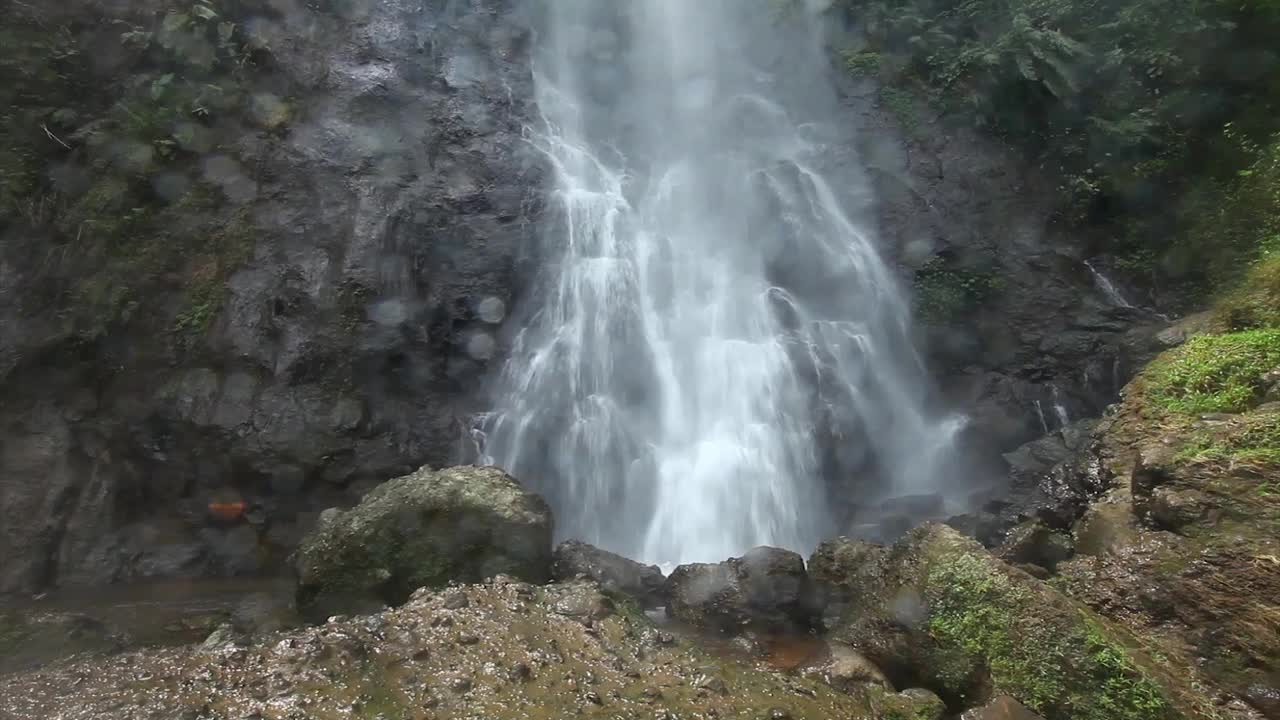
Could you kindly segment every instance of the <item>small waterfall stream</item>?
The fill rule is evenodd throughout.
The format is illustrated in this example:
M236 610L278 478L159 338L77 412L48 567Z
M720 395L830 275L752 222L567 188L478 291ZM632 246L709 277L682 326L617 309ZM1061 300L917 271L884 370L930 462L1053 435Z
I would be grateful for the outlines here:
M958 419L935 419L924 408L925 377L909 338L909 306L882 259L865 216L870 187L856 162L829 163L853 145L838 129L850 124L827 81L828 61L804 13L781 18L765 0L632 0L626 3L557 0L544 3L535 56L537 99L543 122L530 130L530 139L555 170L539 278L516 321L509 359L493 386L493 409L478 420L474 434L483 454L544 494L556 510L558 532L652 563L717 561L761 543L806 551L831 530L824 479L836 474L876 473L882 494L934 490L943 479ZM831 444L874 462L832 467Z

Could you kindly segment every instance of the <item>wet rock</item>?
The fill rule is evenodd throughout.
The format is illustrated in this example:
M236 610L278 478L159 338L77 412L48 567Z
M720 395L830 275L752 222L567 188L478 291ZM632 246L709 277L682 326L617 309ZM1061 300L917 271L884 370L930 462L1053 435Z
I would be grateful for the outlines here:
M935 692L951 705L971 705L994 693L1038 703L1047 719L1062 720L1124 704L1139 696L1157 698L1175 711L1193 714L1187 689L1176 684L1174 678L1187 676L1188 668L1149 670L1149 661L1129 656L1133 638L1039 581L1004 564L975 543L945 525L929 524L917 529L883 555L875 572L880 581L856 598L841 623L830 631L834 639L851 645L880 667L897 686L920 686ZM1098 684L1093 678L1113 675L1112 657L1119 655L1130 668L1121 682ZM1052 699L1029 694L1046 682L1063 689Z
M877 666L851 646L833 641L829 646L830 658L817 669L817 673L831 686L847 692L852 691L861 686L871 684L889 689L892 687L888 679Z
M553 612L565 616L589 622L611 616L615 611L615 603L596 582L580 580L554 584L546 589L547 597Z
M600 583L605 590L630 596L647 609L665 604L664 588L666 579L658 567L639 563L580 541L568 540L555 547L551 571L553 579L568 580L581 576L589 577Z
M1215 504L1209 496L1194 490L1162 487L1155 489L1134 506L1142 514L1153 527L1176 532L1207 519L1214 510Z
M805 570L803 558L796 553L772 547L756 547L741 557L714 564L690 564L677 567L668 579L666 589L669 599L667 611L670 615L700 627L732 633L749 628L782 631L791 631L813 627L818 622L821 612L813 587Z
M452 610L457 610L465 608L469 606L469 599L465 592L460 590L453 590L445 594L442 605L445 609Z
M945 506L944 497L939 493L928 493L899 496L890 498L880 502L880 512L884 514L899 514L914 518L924 519L937 517L943 514Z
M527 13L507 0L481 0L461 6L404 2L288 2L219 5L217 22L236 29L237 45L252 36L255 56L234 71L252 94L247 118L231 106L210 109L215 118L177 124L185 146L163 174L137 178L188 188L213 202L189 203L155 188L169 202L144 205L155 222L129 236L133 246L176 256L177 265L121 277L88 258L49 275L35 254L51 242L47 230L13 235L0 244L0 477L0 593L80 582L107 583L154 577L228 576L245 566L213 561L195 525L179 527L168 552L122 535L124 524L171 518L182 506L231 476L269 490L281 503L266 521L290 520L312 507L348 503L343 488L450 461L459 435L456 410L480 386L490 363L467 353L474 331L492 321L494 304L511 306L517 259L536 231L544 164L521 134L533 111ZM47 32L68 22L165 34L156 4L68 0ZM94 94L115 102L132 82L153 71L146 53L129 53L116 33L92 54L113 59L95 70ZM40 299L49 287L130 286L132 306L150 309L113 320L105 307ZM87 97L74 134L94 143L120 131ZM174 331L195 307L188 291L201 283L216 297L191 333ZM82 154L56 162L87 181L110 176L89 168L105 158ZM280 546L263 548L266 570L283 571L297 536ZM444 88L445 68L469 67L467 87ZM326 7L360 7L358 20L341 19ZM192 277L198 253L218 272ZM281 100L287 87L289 122L281 128ZM21 19L6 9L6 30ZM208 66L219 88L227 80ZM89 328L106 321L110 334Z
M223 623L213 630L209 635L200 645L201 649L212 652L221 651L245 642L243 636L237 632L233 625L229 623Z
M885 551L883 546L862 540L842 537L821 542L809 558L807 569L818 598L818 604L824 606L827 617L838 617L847 603L868 586L876 581L874 576L880 557Z
M924 688L909 688L899 693L900 697L905 698L911 705L911 717L921 720L940 720L946 713L946 706L938 695Z
M80 653L102 653L114 651L125 645L128 639L118 631L102 622L86 615L75 613L54 612L32 609L10 610L0 609L0 674L24 670Z
M1029 710L1020 703L1008 696L1001 696L995 698L981 707L968 710L961 715L961 720L1044 720L1041 716Z
M1052 572L1059 563L1069 558L1073 551L1073 542L1069 534L1052 530L1037 520L1029 520L1011 529L1004 541L995 551L996 556L1014 565L1031 564Z
M1244 698L1248 703L1262 713L1267 720L1275 720L1280 718L1280 687L1261 684L1255 684L1245 688Z
M304 539L295 559L298 611L314 622L335 613L368 611L386 604L401 604L420 586L443 586L451 580L474 582L505 573L534 582L545 582L550 575L552 518L543 500L497 468L459 467L436 471L423 469L380 485L349 511L327 510L316 529Z

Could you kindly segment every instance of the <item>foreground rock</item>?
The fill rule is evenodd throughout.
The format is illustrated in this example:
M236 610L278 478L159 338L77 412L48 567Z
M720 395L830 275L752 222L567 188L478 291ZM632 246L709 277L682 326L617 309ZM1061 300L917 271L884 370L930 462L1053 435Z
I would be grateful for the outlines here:
M862 540L841 537L822 542L810 557L807 568L814 585L820 604L824 606L827 617L838 617L852 600L865 591L865 582L869 579L862 575L867 569L877 567L886 551L883 546Z
M307 619L318 622L331 615L374 611L387 604L401 604L416 588L442 586L451 581L476 582L502 573L534 582L545 582L550 575L552 524L551 511L539 496L523 489L518 482L497 468L467 466L435 471L426 468L383 484L371 491L357 507L347 511L327 510L314 531L303 540L295 560L298 611Z
M854 599L843 621L833 631L834 637L855 647L900 686L920 685L935 691L953 708L976 707L995 694L1004 694L1051 720L1118 718L1150 720L1206 716L1205 700L1182 685L1175 673L1136 650L1133 638L1030 576L992 557L979 544L942 525L927 525L911 533L876 562L858 569L850 581L865 590Z
M667 581L666 592L669 597L668 614L698 627L728 633L749 629L776 632L792 632L817 626L821 615L814 589L806 572L803 558L796 553L772 547L756 547L743 556L715 564L699 563L678 566Z
M456 451L458 409L485 378L501 310L511 305L517 259L536 233L544 164L521 132L535 113L528 57L528 12L509 0L454 3L261 0L210 3L217 20L194 17L191 3L69 1L4 3L3 127L24 134L43 123L67 144L22 141L0 129L6 147L27 148L0 160L6 198L0 214L0 593L34 593L46 587L281 571L316 510L355 502L371 484L427 464L442 466ZM204 517L224 492L264 511L229 529ZM30 225L17 208L50 192L55 175L62 204L56 218ZM177 98L213 87L222 99L195 118ZM236 29L209 68L213 25ZM180 152L152 151L154 138L183 135ZM118 160L122 146L142 151L142 166ZM57 267L40 259L54 246L69 250ZM136 123L142 103L166 121ZM287 115L262 122L261 100ZM163 99L151 96L152 82L170 89ZM32 177L20 190L9 178Z
M89 658L35 672L0 678L0 718L67 720L158 718L339 718L437 720L514 720L518 718L769 718L868 720L886 716L880 709L925 706L928 701L873 688L846 695L816 679L784 675L727 657L719 657L657 630L643 615L615 610L599 585L584 580L539 588L501 576L485 584L416 593L405 605L373 615L263 636L245 647L232 644L160 649ZM596 608L588 614L563 611L570 608Z
M570 580L583 576L596 580L608 592L619 593L633 598L645 608L657 607L665 603L665 577L657 566L643 564L577 540L568 540L555 547L551 572L555 580Z
M1204 683L1227 710L1246 704L1269 719L1280 718L1280 493L1276 482L1280 475L1280 408L1264 403L1233 414L1192 414L1164 408L1151 396L1150 379L1145 375L1130 385L1101 441L1110 490L1091 505L1075 527L1076 557L1058 566L1061 589L1157 645L1161 652L1197 669ZM1163 360L1177 359L1176 349Z

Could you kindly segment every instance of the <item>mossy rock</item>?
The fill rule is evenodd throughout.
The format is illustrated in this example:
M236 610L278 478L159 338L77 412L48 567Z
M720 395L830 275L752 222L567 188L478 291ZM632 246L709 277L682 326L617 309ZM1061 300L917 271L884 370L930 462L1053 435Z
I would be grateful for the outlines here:
M348 511L331 509L322 514L318 526L303 540L295 557L298 611L306 618L316 622L335 614L350 614L402 603L419 587L440 587L452 581L475 582L501 574L541 583L549 579L552 556L552 515L543 499L497 468L468 466L432 471L428 467L382 484L366 495L358 506Z
M980 545L944 525L929 524L912 532L885 554L878 574L884 581L857 598L833 633L837 639L855 646L885 670L896 685L920 685L939 693L953 710L976 706L994 695L1007 695L1050 720L1164 720L1205 716L1192 692L1178 684L1177 674L1147 658L1131 636L1036 579L992 557Z

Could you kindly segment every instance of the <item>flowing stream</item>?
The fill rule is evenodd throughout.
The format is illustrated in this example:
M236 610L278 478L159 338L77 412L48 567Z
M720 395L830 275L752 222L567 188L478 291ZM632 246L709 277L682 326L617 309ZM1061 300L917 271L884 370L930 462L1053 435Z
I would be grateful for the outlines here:
M761 543L806 551L834 528L827 495L832 478L864 477L869 497L937 489L959 420L933 418L924 409L925 377L909 340L909 306L878 252L870 226L870 188L851 149L852 112L838 104L820 38L805 9L767 0L556 0L543 3L533 65L542 122L528 133L556 172L539 259L540 274L511 324L509 359L493 387L493 407L475 426L483 458L504 467L548 498L556 512L558 533L658 564L720 560Z

